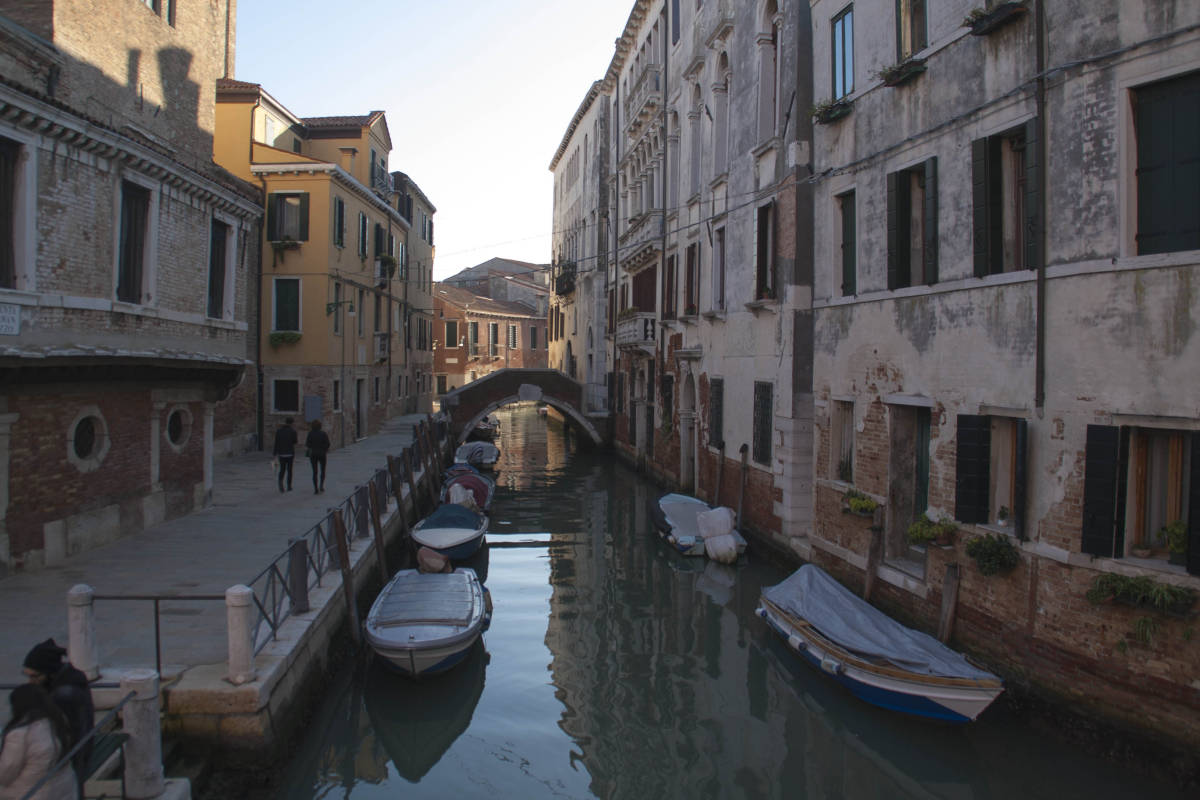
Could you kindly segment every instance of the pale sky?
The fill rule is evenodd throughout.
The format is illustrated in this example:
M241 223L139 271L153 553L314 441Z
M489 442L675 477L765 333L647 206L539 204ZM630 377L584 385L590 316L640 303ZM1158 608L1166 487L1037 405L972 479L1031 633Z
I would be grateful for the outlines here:
M551 261L552 177L548 166L570 122L592 82L604 76L634 0L467 0L457 3L392 0L241 0L238 5L235 79L257 83L298 117L360 115L376 109L385 110L393 145L388 169L404 171L435 205L435 280L495 257L542 263Z

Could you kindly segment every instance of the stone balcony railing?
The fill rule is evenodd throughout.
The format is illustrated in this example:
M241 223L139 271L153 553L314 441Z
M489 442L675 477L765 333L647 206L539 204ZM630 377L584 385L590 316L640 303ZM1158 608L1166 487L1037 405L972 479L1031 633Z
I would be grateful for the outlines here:
M652 64L646 66L631 88L625 103L625 117L629 122L629 132L631 136L656 113L662 103L662 74L660 65Z
M617 320L616 341L619 348L626 349L638 349L653 353L655 344L655 314L651 312L638 311L621 317Z

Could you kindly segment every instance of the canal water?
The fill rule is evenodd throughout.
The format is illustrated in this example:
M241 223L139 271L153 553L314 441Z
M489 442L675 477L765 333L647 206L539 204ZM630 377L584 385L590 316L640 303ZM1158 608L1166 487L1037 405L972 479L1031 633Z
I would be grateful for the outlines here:
M1170 786L1155 784L1025 726L1000 702L967 727L910 719L862 703L798 660L753 613L761 589L786 577L784 570L749 551L736 568L678 556L654 536L647 508L657 488L604 453L580 447L573 434L528 406L501 412L501 463L486 552L476 559L494 600L494 622L466 661L442 677L413 681L392 673L370 656L348 664L331 682L288 766L265 796L296 798L687 798L942 798L949 800L1044 798L1048 800L1183 797Z

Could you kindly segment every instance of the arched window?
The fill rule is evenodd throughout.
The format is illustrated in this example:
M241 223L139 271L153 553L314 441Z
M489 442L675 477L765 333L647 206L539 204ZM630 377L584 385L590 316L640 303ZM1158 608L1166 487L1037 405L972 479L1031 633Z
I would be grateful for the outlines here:
M757 40L759 55L759 142L768 140L777 134L779 120L779 69L778 48L780 28L780 21L775 0L768 0L764 7Z
M713 85L713 99L714 103L713 130L714 175L721 175L728 171L729 94L731 77L731 71L727 54L722 52L718 61L718 82Z
M701 131L702 97L699 85L694 85L693 90L693 97L692 108L689 114L689 133L691 142L690 155L690 193L694 195L700 192Z

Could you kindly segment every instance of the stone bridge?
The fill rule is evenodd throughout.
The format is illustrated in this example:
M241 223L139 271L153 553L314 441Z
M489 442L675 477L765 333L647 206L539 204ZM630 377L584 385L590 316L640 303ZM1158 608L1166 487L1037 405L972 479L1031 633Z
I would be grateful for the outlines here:
M589 437L594 444L605 444L605 436L584 412L583 385L559 372L550 368L534 369L507 368L495 371L441 396L441 408L450 420L450 435L455 442L462 442L479 421L492 412L505 405L517 402L543 402L561 412L572 425Z

